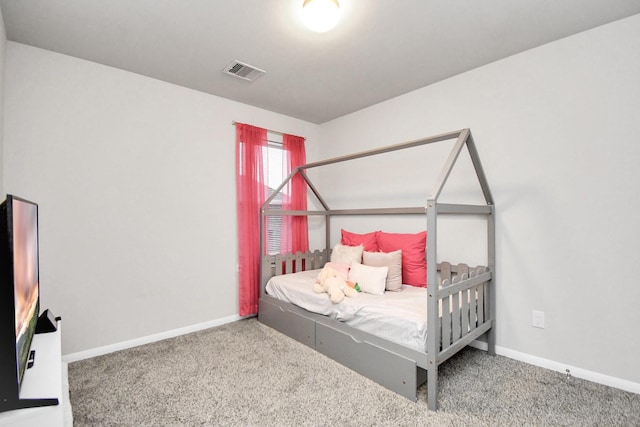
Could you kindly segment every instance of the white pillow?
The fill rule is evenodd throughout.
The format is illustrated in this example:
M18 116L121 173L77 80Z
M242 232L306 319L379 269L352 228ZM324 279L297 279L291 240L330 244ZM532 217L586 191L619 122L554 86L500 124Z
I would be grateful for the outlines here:
M388 253L382 252L373 252L363 251L363 264L369 266L377 266L375 267L385 266L389 267L389 269L386 280L386 291L400 291L402 288L402 249Z
M347 246L339 243L334 246L331 255L330 260L331 262L347 264L357 263L361 263L362 261L363 245L355 246Z
M386 279L389 268L387 266L381 267L375 267L354 263L350 268L348 280L358 284L362 292L379 295L384 294L386 283Z

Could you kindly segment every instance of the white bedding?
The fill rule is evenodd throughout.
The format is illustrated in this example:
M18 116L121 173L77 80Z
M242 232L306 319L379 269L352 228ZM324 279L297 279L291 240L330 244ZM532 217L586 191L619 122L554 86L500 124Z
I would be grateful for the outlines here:
M345 298L340 304L333 304L330 300L328 294L316 294L313 290L313 286L320 269L301 272L272 277L267 283L266 292L277 299L294 304L311 312L329 316L353 327L358 329L422 352L426 352L427 324L427 296L426 289L403 285L400 292L386 292L382 295L376 295L360 293L354 298Z

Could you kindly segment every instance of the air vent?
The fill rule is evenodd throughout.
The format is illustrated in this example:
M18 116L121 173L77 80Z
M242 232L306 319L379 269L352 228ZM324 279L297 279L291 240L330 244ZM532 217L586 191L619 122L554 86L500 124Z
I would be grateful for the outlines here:
M249 81L253 81L265 73L265 71L255 67L239 61L234 61L226 67L223 71L224 73Z

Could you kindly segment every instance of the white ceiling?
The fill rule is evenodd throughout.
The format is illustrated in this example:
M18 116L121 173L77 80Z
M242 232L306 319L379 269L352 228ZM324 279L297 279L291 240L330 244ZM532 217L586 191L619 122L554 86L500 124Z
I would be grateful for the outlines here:
M322 123L446 78L563 37L639 13L640 0L340 0L343 17L334 31L322 34L312 33L302 26L298 12L304 0L0 0L8 39L122 69L316 123ZM266 70L266 74L252 83L223 74L222 70L235 59Z

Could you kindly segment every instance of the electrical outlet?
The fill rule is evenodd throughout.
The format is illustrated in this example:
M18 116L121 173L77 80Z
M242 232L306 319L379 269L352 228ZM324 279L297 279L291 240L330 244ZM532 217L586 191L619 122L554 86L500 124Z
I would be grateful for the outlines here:
M541 311L532 310L532 326L535 327L544 329L545 327L545 313Z

